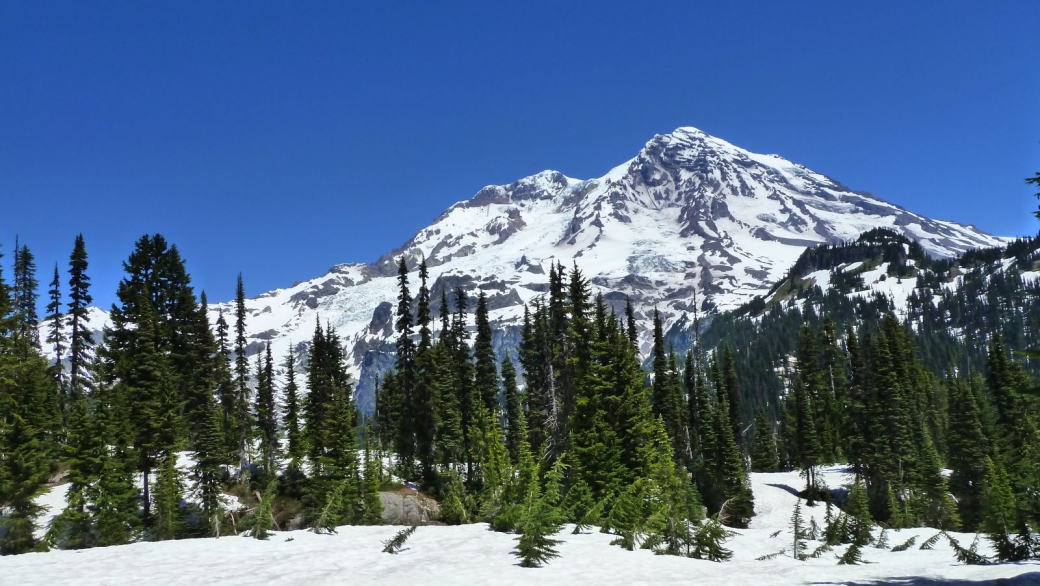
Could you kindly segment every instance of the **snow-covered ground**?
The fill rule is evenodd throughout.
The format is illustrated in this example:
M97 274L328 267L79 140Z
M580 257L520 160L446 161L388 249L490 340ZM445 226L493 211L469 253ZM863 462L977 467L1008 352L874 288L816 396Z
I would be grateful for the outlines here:
M595 531L571 536L569 528L560 534L559 558L539 569L520 568L514 555L514 536L488 531L485 524L452 527L420 526L399 555L382 554L382 542L393 536L399 527L342 527L337 535L317 535L306 531L278 532L268 542L238 537L138 544L80 551L58 551L0 558L0 584L24 586L143 584L153 585L340 584L623 584L627 585L696 583L735 586L746 584L868 584L891 583L914 585L1040 584L1040 563L969 566L957 563L948 544L941 540L933 550L919 550L918 545L937 532L929 528L890 531L888 549L865 548L863 558L870 563L856 566L839 566L835 557L844 547L809 561L796 561L787 554L759 562L756 558L785 549L791 551L790 517L801 481L797 473L753 474L757 516L748 530L740 530L726 546L734 551L733 561L721 563L627 551L608 545L612 537ZM846 479L838 468L824 474L830 486L839 488ZM917 545L901 553L889 549L917 535ZM802 509L822 526L824 508ZM974 535L953 534L966 547ZM809 543L809 552L819 544Z

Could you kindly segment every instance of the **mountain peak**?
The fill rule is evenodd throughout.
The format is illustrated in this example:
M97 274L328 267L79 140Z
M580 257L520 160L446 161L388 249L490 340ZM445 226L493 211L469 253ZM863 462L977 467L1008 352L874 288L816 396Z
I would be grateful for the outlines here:
M634 157L597 178L578 180L548 169L503 185L489 185L451 207L407 242L370 265L336 265L328 274L248 300L250 344L272 343L275 353L284 353L291 342L308 339L317 315L334 327L346 345L354 373L359 376L359 404L370 411L375 376L391 363L397 259L403 256L411 268L425 258L436 312L442 291L466 290L486 293L498 353L513 352L526 304L545 294L550 263L578 264L593 290L620 313L629 299L642 322L657 308L667 329L688 322L686 314L700 308L733 309L770 290L809 246L852 240L870 229L885 228L917 241L932 256L952 256L968 249L998 246L1004 241L966 226L926 218L861 192L854 192L822 175L777 156L752 153L690 126L653 137ZM649 348L650 331L640 330L641 347ZM223 306L211 305L212 319Z

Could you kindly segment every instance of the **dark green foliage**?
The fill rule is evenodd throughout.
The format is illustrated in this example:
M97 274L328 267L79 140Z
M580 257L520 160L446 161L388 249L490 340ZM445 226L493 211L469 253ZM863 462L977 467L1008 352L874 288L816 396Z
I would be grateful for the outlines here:
M92 361L92 352L94 341L87 325L89 307L93 300L89 292L91 280L87 274L88 259L82 234L76 236L73 252L70 256L69 267L69 300L67 316L69 331L69 385L73 395L82 393L84 388L89 387L88 368Z
M91 495L94 507L93 516L97 531L97 545L102 546L125 544L135 540L139 526L139 495L133 483L132 465L128 451L124 446L117 446L105 453L99 479Z
M874 542L874 547L878 549L887 549L889 546L888 533L886 528L882 528L882 529L877 537Z
M977 549L978 543L978 538L974 540L970 547L964 548L957 540L947 533L942 532L951 546L954 550L956 559L961 563L969 565L986 565L990 563L989 559L978 553Z
M970 531L977 529L983 518L984 495L988 441L983 431L977 402L967 382L962 380L951 380L948 384L950 391L949 411L950 415L949 428L947 439L948 451L947 462L952 471L949 481L950 489L957 498L958 510L965 530Z
M852 542L847 548L843 554L839 558L838 565L856 565L864 563L862 556L862 545L856 542Z
M416 418L417 412L415 392L415 344L412 338L413 330L413 320L411 312L412 299L409 289L407 264L403 255L398 261L398 278L399 290L395 326L398 337L396 341L395 378L396 385L395 392L396 405L399 419L396 425L395 450L399 456L400 475L406 478L413 478L417 475L415 470L416 442Z
M595 501L591 490L584 480L580 480L566 493L565 508L568 518L572 519L575 525L573 534L579 534L589 530L591 526L600 523L605 503L605 500Z
M847 529L842 542L849 542L859 546L864 546L870 542L872 525L866 489L861 482L856 482L850 491L848 500L845 505L844 513L847 518Z
M14 298L0 272L0 455L0 493L9 510L0 523L0 553L11 554L32 551L43 547L34 534L37 520L44 511L33 499L40 491L49 471L52 458L57 452L57 436L60 432L61 417L58 408L58 397L46 362L39 354L33 334L25 330L25 304L30 297L35 302L34 280L31 274L31 258L26 249L16 256L16 286Z
M550 483L542 494L536 479L529 486L520 525L521 534L517 537L517 552L521 567L537 567L559 556L555 548L561 541L551 538L562 529L562 516L558 508L559 491ZM562 467L559 461L554 468L557 481L562 477Z
M270 535L270 530L275 527L275 523L273 513L273 505L276 494L277 483L277 479L272 479L262 493L258 492L255 495L257 503L251 512L249 518L249 536L259 540L267 539Z
M934 547L943 536L943 532L939 532L923 542L919 548L921 550L930 550L934 549Z
M983 497L983 519L980 527L986 532L996 551L998 559L1002 561L1020 561L1030 557L1028 544L1014 538L1015 533L1023 532L1018 525L1018 512L1016 508L1016 502L1007 473L999 462L986 458L986 472Z
M345 480L334 483L327 482L323 483L328 488L324 493L324 500L313 519L310 529L315 533L334 534L339 523L337 522L342 516L343 501L350 494L352 486L349 481ZM322 493L315 491L312 497Z
M61 279L57 263L56 263L48 294L47 314L45 318L47 330L47 337L45 341L49 346L55 357L51 370L55 386L54 392L58 394L59 400L58 408L62 419L61 424L63 430L69 425L68 414L71 408L63 362L67 339L64 331L65 317L62 311L62 302Z
M36 269L35 258L28 247L23 245L19 248L16 242L14 257L14 264L12 290L12 298L17 324L14 333L15 340L25 346L40 350L40 344L38 328L39 322L37 310L38 288L39 283L36 277Z
M273 368L273 360L270 344L266 344L266 352L257 355L256 416L256 426L259 437L263 468L270 474L277 470L277 458L280 447L276 408L274 397L275 385Z
M793 510L791 520L792 544L793 542L792 553L792 557L802 561L807 558L804 552L805 546L805 542L808 538L804 523L804 519L801 513L801 499L798 499Z
M261 347L253 373L246 360L244 289L238 280L234 337L221 314L211 332L204 293L197 301L178 249L157 235L141 237L126 263L110 332L95 361L86 321L89 283L81 236L71 257L68 318L61 317L60 278L50 282L47 344L73 363L67 377L41 360L36 335L34 258L25 246L16 248L14 289L0 284L0 491L9 509L3 551L28 551L40 547L33 537L39 512L31 502L57 461L69 464L69 505L48 531L47 544L72 548L219 533L221 492L237 452L239 491L263 488L260 505L299 499L304 517L319 532L341 525L381 523L382 456L396 460L398 472L440 498L442 522L488 521L495 530L522 532L519 550L526 565L550 560L559 524L571 520L579 533L596 523L617 535L616 544L663 553L726 560L724 524L746 527L755 512L748 471L806 470L807 499L827 501L826 527L796 523L794 557L815 557L842 543L851 543L842 558L858 563L875 523L888 528L925 525L983 530L1002 560L1025 560L1037 550L1030 532L1040 521L1040 438L1037 434L1036 364L1017 365L1015 351L1040 341L1030 320L1040 318L1039 287L1021 281L1014 273L1032 267L1040 240L1020 241L998 251L973 251L954 261L928 259L917 245L878 230L855 244L809 250L770 300L745 308L757 321L714 312L707 332L666 332L660 315L654 322L653 377L640 369L635 311L629 302L621 319L578 270L552 265L547 295L526 307L518 356L526 389L520 391L512 358L503 360L500 388L486 295L455 289L454 309L443 286L439 337L434 337L426 263L419 261L419 292L410 296L407 258L399 259L396 368L380 381L374 417L361 433L343 346L334 328L319 323L302 361L307 363L306 394L297 389L295 347L287 358L281 430L276 414L274 365L269 348ZM890 278L919 277L901 323L887 300L867 295L826 294L808 287L802 277L825 264L837 289L865 286L851 261L873 268L886 261ZM816 474L821 465L846 461L857 478L842 513L835 514ZM187 451L194 457L189 486L174 465L176 454ZM695 346L679 361L669 345L687 339ZM956 292L939 286L952 272L964 280ZM475 338L469 347L468 312L474 309ZM61 338L62 318L72 326L67 348ZM818 537L825 541L810 554L803 542ZM278 477L282 437L288 466ZM144 474L144 495L134 489L135 474ZM973 548L960 548L963 561L972 562ZM201 506L182 503L188 490ZM1006 272L986 268L999 260Z
M485 409L493 413L498 406L498 375L494 351L492 345L492 333L488 315L487 295L482 290L478 295L476 311L474 315L476 328L473 350L474 358L474 390L483 402Z
M759 411L756 415L754 429L754 439L751 451L751 470L757 472L779 472L779 459L776 438L772 426L766 419L764 411Z
M251 402L251 392L249 388L248 361L246 354L245 324L246 318L245 296L242 275L238 274L236 284L234 360L232 402L229 425L233 448L237 454L239 479L245 479L249 462L249 441L252 436L254 422L250 408Z
M219 525L223 512L220 502L224 472L223 465L227 460L221 424L221 408L213 398L209 395L207 403L203 408L203 417L197 430L193 451L195 462L192 472L195 488L198 494L204 521L215 535L219 532Z
M469 519L469 515L465 505L466 492L461 480L457 474L449 473L446 479L443 494L438 513L438 519L445 524L454 525L467 523Z
M441 393L442 375L441 370L448 366L440 360L441 356L433 347L430 306L430 291L427 284L428 272L424 258L419 267L420 287L417 298L418 312L417 319L420 341L415 351L414 364L414 392L409 403L412 410L411 418L398 420L397 424L414 440L415 455L419 462L420 473L425 486L433 486L435 482L436 439L438 430L437 413L437 401Z
M416 530L417 526L413 525L413 526L403 529L394 535L394 537L389 540L383 542L384 547L382 553L396 554L400 552L407 540Z
M912 536L904 542L892 548L891 552L900 552L908 550L916 544L917 538L916 536Z
M284 363L285 373L285 385L283 390L285 398L283 418L286 440L286 454L289 459L289 466L296 469L300 469L306 452L302 434L299 388L296 379L296 371L297 361L294 349L290 347Z
M381 465L377 454L373 454L367 440L369 434L366 433L365 455L363 477L361 486L362 496L363 513L359 523L367 525L383 524L383 508L380 496L380 471Z
M509 455L513 462L518 462L521 441L527 441L527 438L521 435L520 422L522 415L523 408L521 395L517 387L516 371L511 359L507 356L502 363L502 375L505 401L507 426L506 437L506 445Z
M183 487L180 473L176 466L176 454L167 453L158 458L157 473L154 490L154 517L150 530L150 537L154 540L163 540L176 539L182 536L184 529L184 517L180 505L183 495Z
M808 554L807 559L817 559L821 557L825 553L827 553L833 550L833 546L829 544L825 543L815 548L812 553Z
M820 442L821 428L825 421L819 415L821 409L818 404L822 395L826 392L823 386L823 377L817 366L818 351L812 330L806 324L801 331L798 352L798 376L792 398L794 404L790 409L794 414L794 422L795 446L798 462L806 479L806 497L811 505L818 488L816 473L817 466L824 460L823 449Z
M630 551L634 549L641 526L643 517L640 505L644 488L642 479L639 479L620 492L614 501L603 523L603 529L608 529L618 535L618 538L611 542L612 545L617 545Z
M727 561L732 558L733 552L722 546L733 534L714 518L710 518L703 521L697 528L694 535L694 544L689 557L717 562Z
M1028 184L1032 184L1040 188L1040 172L1037 172L1034 177L1026 178L1025 181ZM1040 210L1033 213L1040 220ZM1039 190L1036 197L1040 198L1040 192Z

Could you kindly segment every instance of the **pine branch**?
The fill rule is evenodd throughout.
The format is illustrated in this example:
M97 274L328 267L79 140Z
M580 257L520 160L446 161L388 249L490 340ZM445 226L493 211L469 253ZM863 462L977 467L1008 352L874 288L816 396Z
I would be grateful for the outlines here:
M807 558L812 559L817 559L821 557L825 553L832 551L833 547L831 545L824 543L816 548L812 553L807 556Z
M943 532L939 532L924 542L922 544L919 548L919 550L932 550L939 540L943 535Z
M408 538L417 530L417 524L400 531L392 538L383 542L384 547L382 551L383 553L396 554L400 552Z
M892 548L891 552L899 552L906 551L916 543L917 537L913 536L903 543Z
M882 529L874 543L874 547L880 549L884 549L888 548L889 543L887 529L883 528Z
M786 549L781 549L780 551L769 554L764 555L757 558L756 557L756 561L768 561L773 560L780 556L786 555Z
M838 565L857 565L863 562L861 545L854 542L847 549L843 555L839 557Z
M978 553L977 549L978 545L978 535L969 548L964 548L957 540L947 533L943 532L942 535L944 535L951 546L954 550L956 559L960 562L969 565L987 565L992 562L986 557Z

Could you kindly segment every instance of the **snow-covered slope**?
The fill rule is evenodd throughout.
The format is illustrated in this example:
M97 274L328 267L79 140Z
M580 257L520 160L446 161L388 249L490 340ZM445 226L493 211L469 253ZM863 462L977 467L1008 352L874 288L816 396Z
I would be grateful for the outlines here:
M572 536L569 526L558 536L560 557L542 568L526 569L517 566L515 536L488 531L486 524L419 527L398 556L381 553L382 544L400 529L391 526L341 527L336 535L317 535L306 531L276 532L267 542L241 537L136 544L78 551L59 551L0 557L1 583L28 586L139 584L162 586L220 583L225 585L338 584L581 584L600 585L679 584L732 585L859 584L895 583L910 585L941 584L1040 584L1040 563L970 566L957 563L949 544L941 540L933 550L919 550L919 546L937 531L933 529L906 529L888 532L888 548L865 547L863 551L864 565L838 566L836 558L847 546L837 547L815 559L799 561L792 558L790 519L803 479L795 472L751 475L757 514L748 530L737 530L726 546L734 552L732 561L722 563L659 555L643 550L628 552L609 544L612 536L593 531ZM838 468L825 471L826 482L835 489L850 479ZM802 514L823 526L823 507L805 508ZM915 536L917 543L902 553L889 550ZM961 544L968 547L975 536L953 533ZM786 549L786 553L767 560L757 559ZM810 541L807 548L810 553L821 543ZM981 545L980 552L990 554L989 545Z
M851 190L825 176L775 155L757 155L688 126L650 140L637 156L596 179L578 180L548 170L506 185L485 187L470 199L456 203L404 245L371 264L346 264L333 267L328 274L248 300L248 332L253 350L270 341L277 355L310 339L316 319L332 324L347 344L355 374L360 376L359 403L370 409L373 374L391 362L385 342L391 337L397 256L404 255L412 268L424 256L431 268L435 312L441 289L459 286L488 293L500 352L513 344L524 304L545 291L550 264L559 262L569 269L575 262L600 294L619 309L629 297L643 321L643 345L648 348L647 318L657 306L669 328L699 303L730 310L768 290L808 246L851 239L871 228L886 227L917 240L933 256L951 256L968 249L1000 245L1004 240L956 223L928 219L867 194ZM226 304L212 306L214 320L218 311L232 309Z

